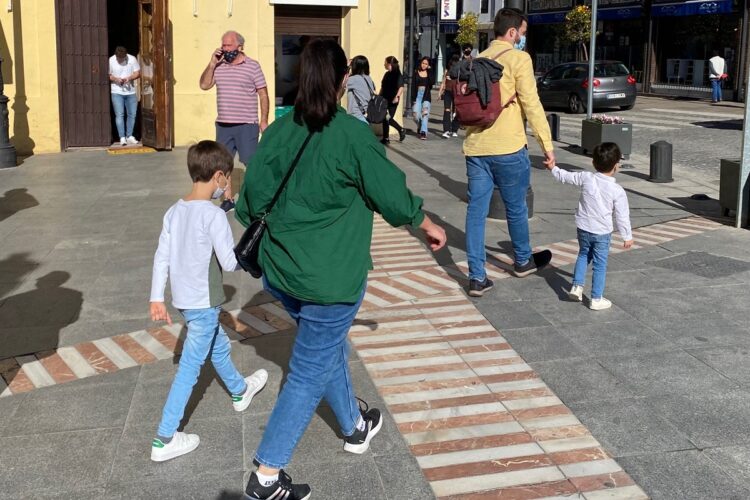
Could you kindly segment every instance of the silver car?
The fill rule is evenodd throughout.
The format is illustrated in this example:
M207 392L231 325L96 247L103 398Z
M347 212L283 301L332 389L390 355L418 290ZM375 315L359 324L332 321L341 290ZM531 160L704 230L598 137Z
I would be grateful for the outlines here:
M553 68L537 80L538 91L542 104L546 107L565 107L572 113L583 113L586 109L589 70L588 62L563 63ZM629 110L635 105L636 95L636 80L625 65L618 61L596 61L593 85L594 90L593 95L594 108L613 108L618 107L624 110Z

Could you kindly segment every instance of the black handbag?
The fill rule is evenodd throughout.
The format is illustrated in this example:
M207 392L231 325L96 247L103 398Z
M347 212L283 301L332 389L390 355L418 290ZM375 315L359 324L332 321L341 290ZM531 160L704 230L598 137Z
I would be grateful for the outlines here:
M281 184L277 190L272 200L261 217L251 222L238 243L234 248L235 256L241 268L249 273L255 278L260 278L262 275L262 270L258 263L258 256L260 243L267 226L266 219L270 212L279 198L283 190L291 176L314 132L310 132L299 150Z

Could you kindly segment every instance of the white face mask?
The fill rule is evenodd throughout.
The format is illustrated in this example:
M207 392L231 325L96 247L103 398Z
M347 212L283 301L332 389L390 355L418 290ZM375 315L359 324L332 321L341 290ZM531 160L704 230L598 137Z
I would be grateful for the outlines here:
M217 199L221 197L224 193L226 190L228 186L228 179L227 182L227 186L226 184L223 188L219 186L217 181L217 187L213 193L211 197L213 199Z

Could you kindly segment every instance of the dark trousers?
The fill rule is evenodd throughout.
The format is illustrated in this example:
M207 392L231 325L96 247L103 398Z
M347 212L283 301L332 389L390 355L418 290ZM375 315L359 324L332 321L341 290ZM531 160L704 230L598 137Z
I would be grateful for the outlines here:
M458 119L455 117L454 100L453 91L445 90L443 97L444 103L443 126L443 131L448 132L457 133L460 126Z
M383 138L386 139L389 137L389 126L393 126L401 135L403 129L400 124L396 121L394 117L399 103L392 103L392 102L388 104L388 115L383 122Z

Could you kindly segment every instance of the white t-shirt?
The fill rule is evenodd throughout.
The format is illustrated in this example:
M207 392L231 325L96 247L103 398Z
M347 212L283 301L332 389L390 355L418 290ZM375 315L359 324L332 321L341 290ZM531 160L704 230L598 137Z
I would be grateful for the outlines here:
M114 55L109 58L109 75L114 76L117 78L125 78L140 70L140 66L136 58L128 53L127 57L127 61L124 65L119 63ZM122 95L131 95L136 93L134 82L130 81L123 85L118 84L120 83L111 82L111 93Z
M170 281L173 306L178 309L204 309L221 305L225 300L222 282L222 271L237 271L239 267L235 256L233 235L225 212L208 200L196 200L190 201L180 200L166 212L163 221L163 226L154 260L150 302L163 302L166 283L168 276Z
M724 67L726 66L725 61L721 56L715 56L708 60L710 64L709 69L709 79L718 79L722 74L726 72Z

